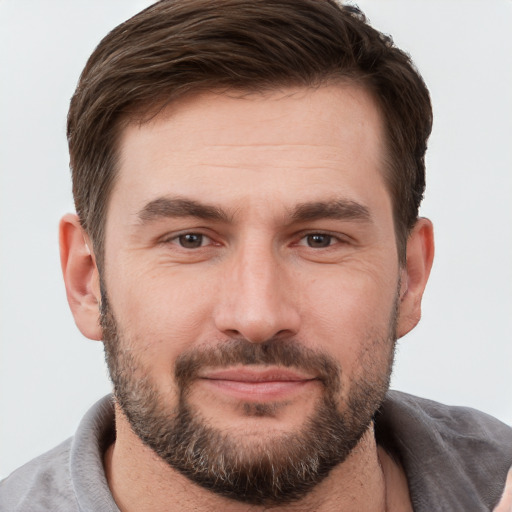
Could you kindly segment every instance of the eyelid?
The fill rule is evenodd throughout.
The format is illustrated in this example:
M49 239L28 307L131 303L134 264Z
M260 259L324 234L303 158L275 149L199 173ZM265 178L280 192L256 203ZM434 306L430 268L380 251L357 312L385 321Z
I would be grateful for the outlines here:
M156 243L165 245L166 244L173 243L179 246L178 239L180 237L189 234L200 235L208 241L200 247L205 247L209 245L221 245L207 228L199 227L197 228L186 229L175 232L169 233L158 238ZM345 244L349 243L354 240L351 236L344 233L329 231L331 230L313 229L309 229L307 230L302 230L294 235L292 245L298 245L302 246L307 244L302 243L308 236L315 235L319 235L331 237L336 243ZM332 244L326 248L331 247L336 244Z
M194 234L206 236L199 230L181 230L183 231L174 232L166 234L161 237L160 236L157 242L167 244L165 243L170 243L177 240L180 236L183 236L189 234Z
M312 229L312 230L303 231L297 234L295 245L306 245L300 243L309 236L314 235L328 236L332 238L337 242L342 244L349 243L351 239L351 237L345 234L337 232L333 232L328 230L316 230ZM332 247L333 243L326 248Z
M214 238L209 234L206 233L204 228L194 228L192 229L187 229L176 232L171 233L163 236L158 239L158 243L163 245L171 243L180 247L180 245L178 242L179 237L184 236L190 234L203 236L203 242L205 238L209 243L204 243L198 248L201 248L210 245L215 242Z

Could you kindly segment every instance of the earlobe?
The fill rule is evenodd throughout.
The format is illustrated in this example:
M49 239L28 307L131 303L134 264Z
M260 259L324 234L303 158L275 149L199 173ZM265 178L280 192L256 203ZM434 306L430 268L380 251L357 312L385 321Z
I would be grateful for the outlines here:
M398 338L402 337L415 327L421 318L421 304L422 298L430 273L434 256L434 246L433 227L431 221L425 218L419 218L409 236L407 246L407 254L406 265L402 272L397 333Z
M89 238L82 228L77 216L73 214L67 214L61 220L59 227L59 236L61 265L66 289L67 299L77 326L85 337L95 340L102 340L102 334L99 322L100 308L100 298L99 275Z

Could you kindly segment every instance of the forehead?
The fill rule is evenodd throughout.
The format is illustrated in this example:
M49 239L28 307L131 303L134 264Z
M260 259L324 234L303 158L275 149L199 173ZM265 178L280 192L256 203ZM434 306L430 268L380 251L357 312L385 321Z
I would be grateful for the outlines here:
M293 203L319 199L317 195L325 195L337 187L340 194L352 194L384 188L382 118L371 95L359 87L348 85L331 85L314 89L302 88L254 94L226 93L210 93L192 96L172 104L148 122L141 124L128 124L121 133L119 151L120 159L119 174L111 198L114 202L116 195L122 195L125 203L133 203L133 208L139 210L149 201L160 195L167 194L221 200L238 198L244 205L273 197L282 205L293 207Z
M183 148L195 148L199 145L220 144L274 144L287 142L294 145L305 141L315 144L333 143L337 145L348 138L364 138L367 143L376 135L380 137L382 121L377 105L372 95L363 87L342 82L315 88L289 88L252 93L234 90L204 93L192 93L174 101L155 115L149 115L147 121L128 123L121 131L121 154L130 150L126 142L132 144L134 136L142 142L145 134L153 136L164 129L178 139ZM187 137L189 130L193 131L194 137Z

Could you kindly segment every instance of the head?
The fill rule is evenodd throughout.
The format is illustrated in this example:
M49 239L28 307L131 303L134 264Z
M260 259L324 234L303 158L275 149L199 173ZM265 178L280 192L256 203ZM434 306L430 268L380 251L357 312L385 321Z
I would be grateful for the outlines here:
M98 263L102 263L105 219L109 198L119 170L119 135L126 124L147 121L162 108L194 93L235 90L247 92L270 91L290 87L314 87L339 82L357 84L372 95L385 123L385 160L382 170L392 199L396 239L400 260L404 264L407 238L416 221L425 186L424 157L432 124L432 113L428 90L409 57L393 45L392 39L369 26L363 14L354 7L341 5L331 0L285 0L276 2L232 0L216 3L200 0L184 1L160 1L116 28L102 40L88 61L71 102L68 118L68 136L76 211L83 227L91 237Z
M432 120L428 92L408 57L372 28L357 10L326 1L210 1L161 1L115 29L98 46L84 70L70 108L68 130L78 220L64 219L61 229L62 260L70 303L81 331L90 338L103 339L120 414L140 440L176 470L209 490L250 503L277 504L300 498L349 457L370 426L389 384L395 340L415 326L432 259L432 230L428 221L416 218L424 187L424 154Z

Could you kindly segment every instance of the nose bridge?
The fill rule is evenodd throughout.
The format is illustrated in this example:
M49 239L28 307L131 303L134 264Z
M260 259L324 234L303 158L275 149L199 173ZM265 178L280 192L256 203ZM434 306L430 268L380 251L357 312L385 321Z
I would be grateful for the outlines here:
M295 305L288 281L288 274L278 253L269 239L256 238L242 242L232 256L225 280L225 286L217 316L217 328L230 335L241 336L252 342L263 342L273 337L296 334L299 326L299 315Z

